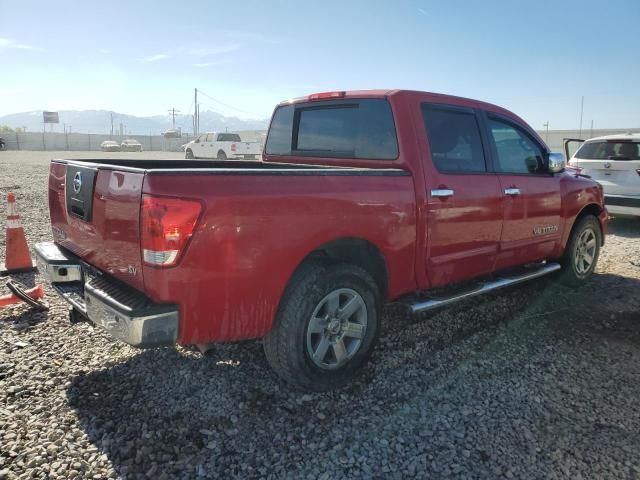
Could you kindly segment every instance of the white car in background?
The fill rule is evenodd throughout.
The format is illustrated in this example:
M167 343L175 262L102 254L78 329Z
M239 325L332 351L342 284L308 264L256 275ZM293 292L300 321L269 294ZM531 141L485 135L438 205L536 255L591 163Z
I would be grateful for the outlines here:
M616 134L584 140L576 139L565 139L564 144L569 166L578 169L580 173L591 177L603 186L605 197L605 204L609 213L616 215L635 216L640 217L640 134Z
M143 148L141 143L134 139L125 139L121 144L121 151L126 152L142 152Z
M201 135L197 138L184 146L185 152L185 158L189 159L198 158L211 158L220 160L235 159L255 160L261 157L263 146L262 142L243 142L237 133L222 133L210 132Z
M115 141L111 140L105 140L100 144L101 151L106 152L117 152L121 151L121 145Z

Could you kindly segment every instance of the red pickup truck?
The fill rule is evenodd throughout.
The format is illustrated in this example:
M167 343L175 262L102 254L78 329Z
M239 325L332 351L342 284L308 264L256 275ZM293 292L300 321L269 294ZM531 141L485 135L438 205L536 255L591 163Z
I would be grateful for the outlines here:
M380 329L382 304L401 301L416 313L556 271L560 279L575 286L593 273L608 224L601 185L586 177L564 169L564 157L553 153L523 120L503 108L473 100L416 91L379 91L327 92L281 103L273 113L262 162L227 161L53 160L50 167L49 204L54 241L36 245L38 261L57 291L73 306L72 317L91 320L129 344L145 347L170 344L195 345L204 350L213 343L262 338L268 362L283 379L307 389L326 390L346 382L370 354Z

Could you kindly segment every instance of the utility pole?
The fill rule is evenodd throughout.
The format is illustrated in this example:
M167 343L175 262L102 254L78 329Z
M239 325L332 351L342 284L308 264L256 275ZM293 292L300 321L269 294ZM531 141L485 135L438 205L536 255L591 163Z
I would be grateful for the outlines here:
M545 143L549 144L548 143L549 125L549 121L547 120L548 121L544 124L543 125L546 129L545 139Z
M582 96L581 99L580 118L579 133L578 137L581 138L582 134L583 115L584 101L584 96Z
M176 108L171 108L173 109L168 110L169 113L172 117L172 127L175 131L175 117L176 113L180 113L180 111L175 109Z
M592 118L591 122L590 131L590 138L593 138L593 133L594 121Z
M197 88L195 88L194 91L194 136L198 136L199 124L199 114Z
M112 139L113 135L113 124L114 116L113 112L110 112L110 120L111 126L110 135L110 139Z

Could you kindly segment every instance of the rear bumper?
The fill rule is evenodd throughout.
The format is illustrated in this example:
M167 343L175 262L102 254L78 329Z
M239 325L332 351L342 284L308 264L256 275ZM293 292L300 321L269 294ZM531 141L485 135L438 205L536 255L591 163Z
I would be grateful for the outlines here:
M609 212L615 215L625 215L640 216L640 196L605 195L605 204Z
M47 278L54 288L68 303L87 317L90 321L106 330L117 339L137 347L150 347L175 344L178 336L179 314L177 306L155 304L143 294L106 276L67 251L62 249L52 242L37 243L35 249L38 268Z

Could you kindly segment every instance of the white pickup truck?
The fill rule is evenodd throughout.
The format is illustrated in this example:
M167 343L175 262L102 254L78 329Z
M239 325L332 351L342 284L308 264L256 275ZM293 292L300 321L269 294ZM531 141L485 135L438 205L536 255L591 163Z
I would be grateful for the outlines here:
M243 142L237 133L222 133L210 132L201 135L184 146L185 154L185 158L189 159L200 158L214 158L219 160L236 159L247 159L252 160L259 159L262 153L263 144L260 142Z

